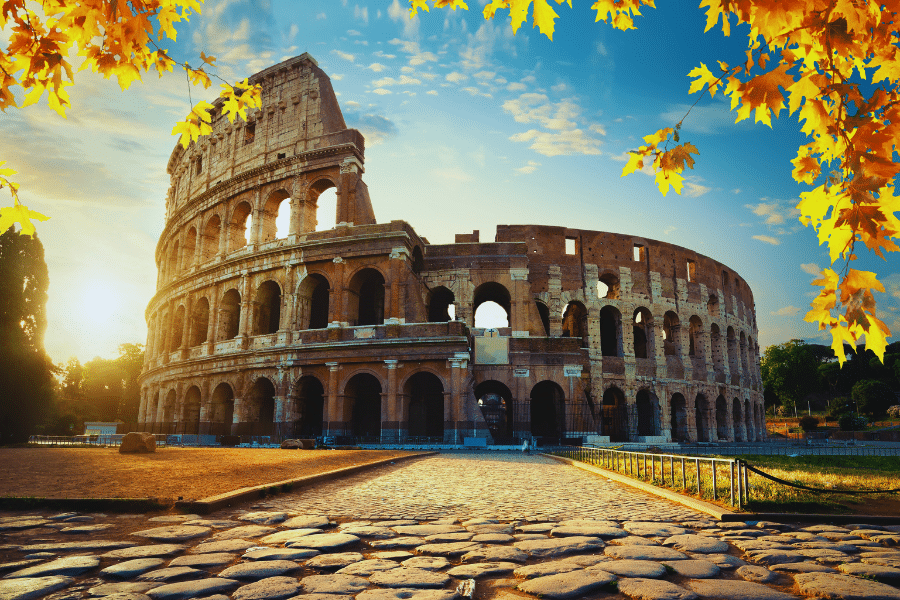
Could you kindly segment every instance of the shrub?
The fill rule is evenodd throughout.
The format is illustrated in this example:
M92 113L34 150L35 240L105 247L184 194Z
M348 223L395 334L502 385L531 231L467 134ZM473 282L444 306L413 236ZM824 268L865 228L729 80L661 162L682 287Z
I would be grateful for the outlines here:
M818 426L819 422L818 418L810 415L800 417L799 422L800 428L805 432L811 431L815 430Z
M865 429L868 425L868 421L864 416L847 414L840 417L838 421L840 429L843 431L857 431Z
M886 410L897 400L892 389L881 381L873 380L861 380L854 385L851 393L853 400L857 402L859 408L859 412L872 415L878 417L885 414Z
M886 413L889 418L893 419L900 418L900 405L893 405L887 409Z

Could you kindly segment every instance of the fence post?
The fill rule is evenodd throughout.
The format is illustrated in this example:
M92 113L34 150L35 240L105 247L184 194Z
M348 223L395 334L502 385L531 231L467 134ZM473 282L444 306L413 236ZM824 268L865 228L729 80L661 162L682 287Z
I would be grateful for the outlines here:
M711 458L712 473L712 477L713 499L717 501L717 493L716 460Z
M685 458L681 456L681 463L682 485L682 489L686 491L686 484L685 463Z
M697 493L698 497L702 499L699 468L699 458L695 458L695 465L697 481Z
M733 507L735 504L735 464L733 459L730 464L730 503Z

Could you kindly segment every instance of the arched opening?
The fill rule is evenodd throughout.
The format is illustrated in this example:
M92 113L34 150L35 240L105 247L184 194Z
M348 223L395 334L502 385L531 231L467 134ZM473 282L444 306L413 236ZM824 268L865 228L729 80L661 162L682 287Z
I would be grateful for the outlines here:
M444 391L443 384L437 376L429 372L419 372L410 377L404 387L404 392L409 399L408 414L408 436L415 437L439 438L443 441L444 431Z
M210 409L210 434L219 436L231 434L234 414L234 394L230 385L224 382L217 385L212 394Z
M192 312L190 332L191 332L190 346L195 346L207 341L209 321L209 302L206 297L202 297L195 303Z
M710 437L709 435L710 431L709 425L710 409L707 398L702 394L698 394L695 399L695 422L697 433L697 441L704 442L710 442Z
M170 251L168 259L167 272L169 279L173 280L177 277L179 270L178 260L179 250L179 243L176 239L170 247Z
M739 384L740 376L740 363L738 355L738 344L734 328L730 326L727 329L727 346L729 371L731 376L731 384L735 385Z
M620 286L619 279L615 274L609 273L604 273L599 278L597 285L597 290L598 298L615 299L619 299Z
M707 303L707 309L708 313L712 316L719 316L719 307L720 305L718 297L716 294L710 294Z
M734 398L732 405L733 438L735 442L741 442L746 441L743 434L743 422L741 402L738 398Z
M706 360L705 359L701 342L702 336L703 326L702 322L698 316L694 315L689 319L689 355L698 359Z
M208 221L204 228L201 243L201 263L205 263L215 259L219 248L219 240L221 228L221 221L218 215L213 215Z
M229 252L235 251L244 247L249 243L252 229L252 210L249 202L241 202L234 210L229 226L228 247Z
M172 324L171 346L168 351L174 351L182 346L185 312L184 305L179 305L175 312Z
M536 300L535 302L544 332L546 336L550 337L550 332L549 309L545 303Z
M723 348L721 332L717 323L710 324L710 343L713 366L715 372L716 382L721 383L725 383Z
M741 330L739 340L739 358L743 375L749 380L748 350L747 338L744 332Z
M587 310L581 302L575 301L571 301L566 307L563 313L562 320L562 336L567 337L578 338L582 340L582 346L586 348L589 344L588 327L587 322L588 318L588 314Z
M160 394L157 390L156 394L152 394L148 400L148 405L146 409L144 420L146 424L152 425L149 429L145 429L145 431L155 431L157 423L157 418L160 400Z
M455 297L452 291L445 287L441 286L431 290L428 308L428 322L447 322L452 320L449 310L455 301Z
M182 270L189 270L193 265L196 251L197 239L197 228L191 227L186 234L184 246L182 252L183 253Z
M671 437L673 442L685 443L690 441L688 429L686 400L683 395L679 393L675 393L672 397L670 403L671 417Z
M600 312L601 350L603 356L619 357L623 356L621 329L621 314L618 309L611 306L604 306Z
M337 193L337 189L329 180L321 180L312 187L323 186L317 190L311 188L311 195L315 191L314 204L315 213L314 224L315 222L314 231L324 231L332 229L337 225L337 206L338 200Z
M314 438L322 435L323 427L325 396L323 385L315 376L302 376L294 388L292 399L292 408L293 436L303 438Z
M609 436L611 442L621 442L628 441L628 434L627 411L624 393L618 388L613 386L609 388L604 392L602 402L602 414L601 431L602 435Z
M649 310L643 307L639 307L633 314L633 322L632 326L635 357L637 358L646 359L654 356L654 342L652 334L652 327L653 317Z
M475 386L474 393L476 400L493 438L494 443L501 443L505 440L511 441L513 434L513 423L524 421L524 414L516 418L514 405L511 392L507 386L500 382L493 380L486 380Z
M350 281L349 289L351 298L350 303L350 313L347 318L352 325L362 326L371 325L380 325L384 323L385 281L383 276L378 270L371 268L365 268L355 274Z
M378 379L369 373L360 373L352 377L348 382L345 388L345 408L348 412L351 433L358 438L380 438L381 432L381 400L382 386Z
M565 436L565 396L561 387L553 381L543 381L534 386L530 394L531 434L539 438L549 438L549 440L559 440Z
M199 434L200 422L200 414L201 394L200 389L196 386L192 386L187 391L182 408L182 413L180 418L181 424L180 431L185 434Z
M239 332L241 305L241 300L240 293L234 289L230 289L224 295L221 302L220 314L221 340L226 340L234 338L238 336Z
M268 280L261 284L257 290L255 300L255 307L256 313L253 326L253 331L252 335L261 335L274 333L278 331L280 326L281 292L279 285L274 281Z
M660 435L660 415L659 401L655 394L647 390L640 390L637 395L636 402L638 433L641 436L656 436Z
M475 289L473 297L474 319L474 328L495 328L508 327L511 316L511 306L510 295L505 286L496 282L488 282L482 284Z
M175 433L175 423L177 404L176 390L171 389L167 394L163 409L162 427L160 433Z
M667 311L664 316L663 327L663 334L664 354L667 356L675 356L680 358L681 354L680 321L677 314L672 311Z
M422 251L419 246L415 246L412 250L411 263L411 267L414 274L418 275L423 270L424 266L424 259Z
M749 400L745 400L744 407L744 420L746 431L746 441L755 441L756 439L753 417L752 405Z
M246 434L260 436L269 436L273 434L275 410L275 389L273 383L265 377L261 377L254 382L245 397L246 413L246 422L243 428Z
M727 410L727 400L721 395L719 395L716 400L715 407L716 429L716 434L719 440L727 440L729 437L730 424L728 423Z
M264 206L264 210L262 220L260 224L261 238L262 243L268 242L277 239L282 239L287 237L289 233L291 216L291 206L289 194L282 188L271 193Z

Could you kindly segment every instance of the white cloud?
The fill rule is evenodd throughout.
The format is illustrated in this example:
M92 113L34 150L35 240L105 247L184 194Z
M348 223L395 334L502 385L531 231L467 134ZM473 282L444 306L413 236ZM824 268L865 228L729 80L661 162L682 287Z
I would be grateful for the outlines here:
M517 82L514 82L507 85L506 89L510 91L523 91L528 88L526 88L525 84Z
M589 126L589 130L591 131L605 136L606 132L604 127L598 124L593 124Z
M330 77L330 79L338 81L342 80L344 77L344 75L342 74L332 74Z
M387 11L388 16L394 21L398 21L404 18L408 18L409 16L408 9L405 9L400 5L399 0L393 0Z
M438 94L439 93L435 90L430 90L426 92L426 94L431 95L437 96Z
M460 167L450 165L448 166L436 169L432 169L431 174L434 178L442 179L449 182L460 183L471 182L474 178Z
M780 309L776 311L771 312L772 315L781 316L795 316L802 312L800 308L793 306L788 306Z
M820 274L821 269L820 269L817 264L813 263L805 263L800 265L801 270L810 275L815 276L821 275Z
M492 98L492 94L482 92L477 88L469 86L462 89L467 92L473 96L480 96L488 98Z
M565 99L557 103L551 103L546 95L534 93L526 93L521 95L516 99L509 100L503 103L502 109L512 115L515 121L521 123L538 123L547 129L562 130L570 130L576 128L577 124L574 120L581 112L580 107L571 99Z
M335 49L330 52L341 58L350 62L354 62L355 58L353 54L348 53Z
M431 52L425 51L416 54L410 57L409 62L410 65L417 66L425 63L426 62L438 62L438 57Z
M409 66L405 66L401 67L401 72L404 73L412 73L416 70L415 69Z
M357 6L359 5L354 5L354 18L358 20L362 20L363 22L368 23L368 8L364 6L363 7Z
M366 68L376 73L384 71L387 67L379 63L373 63L366 67Z
M396 23L402 24L404 29L404 34L408 37L414 37L418 34L418 30L420 19L416 18L411 19L410 16L408 2L405 7L397 0L393 0L387 9L387 13L390 19Z
M730 111L727 103L717 101L712 104L704 106L692 106L685 104L681 104L673 106L659 117L664 121L662 122L673 123L683 120L682 131L689 133L716 134L728 131L749 130L752 126L749 119L735 124L736 113ZM690 114L687 118L683 117L690 109Z
M392 92L389 90L382 88L378 88L371 91L376 94L381 95L391 94Z
M359 102L350 100L351 101L346 101L342 103L343 105L344 106L352 108L357 108L361 105L360 104Z
M535 161L529 160L525 166L520 167L514 170L520 173L527 174L533 173L537 168L537 167L541 166L541 163Z
M763 235L753 235L752 238L763 242L777 246L781 243L779 239L771 236Z
M551 90L558 92L566 91L567 87L568 86L564 83L560 83L551 87Z
M452 83L458 83L467 80L469 76L458 72L454 71L446 75L445 79Z
M391 59L395 59L397 55L391 54L387 54L380 50L373 52L373 56L377 56L377 57L390 60Z
M473 77L477 79L494 79L497 73L493 71L480 71L473 74Z
M508 82L509 81L502 77L499 77L494 80L494 84L500 85L504 85L508 83Z
M686 180L684 182L686 188L685 195L689 197L699 197L711 191L713 189L711 188L692 181Z
M347 31L347 34L351 36L362 36L362 33L356 30L352 30L352 29Z
M531 130L513 135L508 139L518 142L532 142L529 147L542 155L549 156L581 154L590 155L597 155L601 154L599 147L603 142L598 139L592 138L580 129L576 129L554 133L547 132L531 129Z
M759 202L761 203L754 205L748 204L744 207L750 209L758 216L765 217L765 223L768 225L776 225L784 223L786 216L782 208L776 203Z
M404 75L400 75L402 76L398 79L390 77L385 77L381 79L373 81L372 85L376 87L385 87L395 85L418 85L422 83L421 80Z
M289 29L288 35L287 37L289 41L293 41L299 31L299 28L297 24L292 24Z
M327 18L327 17L326 13L322 12L316 15L316 19L318 20L322 20Z

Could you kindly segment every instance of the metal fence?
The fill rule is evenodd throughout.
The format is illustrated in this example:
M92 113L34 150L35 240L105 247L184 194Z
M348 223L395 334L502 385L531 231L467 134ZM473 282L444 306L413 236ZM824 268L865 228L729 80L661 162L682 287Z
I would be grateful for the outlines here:
M596 448L579 447L571 449L558 449L554 454L620 473L656 485L693 493L700 499L709 498L713 500L728 499L730 505L740 508L749 501L748 474L741 459L705 458L690 456Z
M741 455L790 456L900 456L900 447L857 445L850 443L845 445L832 443L826 444L809 443L805 445L773 444L744 445L740 444L723 444L707 446L698 446L682 447L680 451L690 455L707 455L711 454L736 456Z
M97 446L109 446L116 447L121 445L121 441L125 434L84 434L86 435L68 436L56 436L34 435L29 437L29 443L42 446L65 446L74 447ZM165 447L167 444L167 435L154 435L157 447Z

